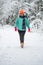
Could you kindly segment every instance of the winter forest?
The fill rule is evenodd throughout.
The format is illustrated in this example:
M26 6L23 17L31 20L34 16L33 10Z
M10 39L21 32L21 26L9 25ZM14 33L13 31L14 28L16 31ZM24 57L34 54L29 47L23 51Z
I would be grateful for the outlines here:
M24 9L26 13L25 14L28 18L30 22L31 31L36 31L41 32L39 31L43 32L43 0L0 0L0 26L7 25L5 24L12 25L12 27L14 23L17 16L18 16L18 12L20 8L23 8Z
M43 65L43 0L0 0L0 65ZM15 21L18 16L19 18L19 13L18 13L20 9L24 9L25 11L24 15L27 17L28 21L28 22L30 25L30 32L27 30L29 30L27 27L25 32L24 41L23 39L23 35L20 36L22 37L21 39L19 34L17 34L21 31L18 32L18 31L19 30L15 31L16 27L14 27ZM19 23L21 24L21 20ZM22 44L21 41L20 40L22 40ZM27 25L29 26L28 23ZM22 32L24 32L23 30Z

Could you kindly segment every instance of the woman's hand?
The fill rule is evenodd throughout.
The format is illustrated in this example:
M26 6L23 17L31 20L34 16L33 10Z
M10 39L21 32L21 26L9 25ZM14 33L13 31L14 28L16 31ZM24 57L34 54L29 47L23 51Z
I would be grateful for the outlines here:
M30 32L30 28L29 27L28 32Z
M17 28L15 26L14 30L17 31Z

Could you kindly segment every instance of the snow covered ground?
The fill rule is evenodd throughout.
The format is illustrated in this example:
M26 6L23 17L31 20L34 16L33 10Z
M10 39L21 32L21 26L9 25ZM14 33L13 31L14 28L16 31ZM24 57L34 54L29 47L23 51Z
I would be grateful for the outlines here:
M25 38L25 43L24 48L20 48L20 44L18 32L15 32L13 28L14 27L8 26L3 26L3 28L0 28L0 65L43 65L43 33L35 33L37 32L33 33L32 32L30 33L26 31Z

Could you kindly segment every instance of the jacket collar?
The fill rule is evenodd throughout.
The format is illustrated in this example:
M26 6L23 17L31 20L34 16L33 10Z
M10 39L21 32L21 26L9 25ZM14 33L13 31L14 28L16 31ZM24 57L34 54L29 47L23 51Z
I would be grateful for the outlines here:
M27 16L22 15L24 16L18 16L21 18L25 18Z

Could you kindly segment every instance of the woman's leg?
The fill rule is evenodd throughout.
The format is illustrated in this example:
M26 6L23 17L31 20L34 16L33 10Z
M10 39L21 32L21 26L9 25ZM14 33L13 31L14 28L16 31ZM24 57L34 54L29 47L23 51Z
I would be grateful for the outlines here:
M20 38L20 42L22 49L24 46L24 39L25 31L18 31L19 33Z

